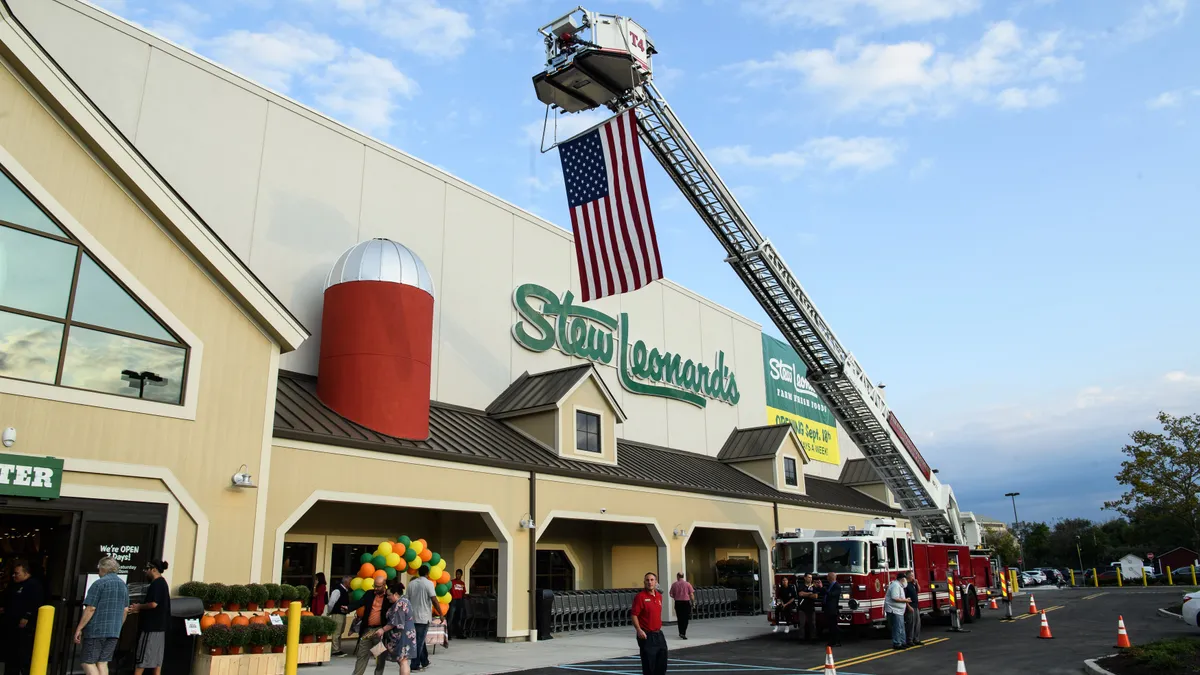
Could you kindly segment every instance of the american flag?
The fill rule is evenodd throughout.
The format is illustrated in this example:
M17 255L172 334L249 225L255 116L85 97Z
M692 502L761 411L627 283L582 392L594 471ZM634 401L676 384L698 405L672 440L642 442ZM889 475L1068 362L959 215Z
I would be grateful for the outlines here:
M595 129L559 146L560 156L571 215L583 302L636 290L663 276L642 166L635 114L632 109L616 116Z

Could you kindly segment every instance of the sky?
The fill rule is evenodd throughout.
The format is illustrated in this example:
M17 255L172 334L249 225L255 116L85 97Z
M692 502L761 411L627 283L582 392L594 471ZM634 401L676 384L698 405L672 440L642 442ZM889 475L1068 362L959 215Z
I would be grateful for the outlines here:
M885 382L889 405L966 511L1011 521L1007 492L1018 491L1021 520L1114 516L1099 507L1122 492L1113 478L1131 431L1156 428L1155 413L1200 413L1199 311L1200 87L1200 5L1188 0L611 0L587 9L630 16L646 27L656 46L654 81L764 235L776 245L840 339L876 382ZM559 225L570 223L557 152L539 150L601 120L599 112L546 118L530 81L545 65L538 29L575 5L530 0L97 0L97 4L359 130L364 131ZM666 276L777 331L726 264L720 245L647 153L650 195Z

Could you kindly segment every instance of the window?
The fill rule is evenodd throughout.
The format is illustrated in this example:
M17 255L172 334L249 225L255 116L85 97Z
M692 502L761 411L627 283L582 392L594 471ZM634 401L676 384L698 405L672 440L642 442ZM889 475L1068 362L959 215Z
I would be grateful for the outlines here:
M797 466L796 459L789 457L784 457L784 470L785 484L788 486L797 487L798 485Z
M563 550L537 550L537 589L548 589L554 591L569 591L574 590L574 567Z
M496 594L498 579L498 550L494 548L488 548L483 550L470 569L469 592L474 595L492 595Z
M145 307L4 173L0 170L0 355L0 377L11 378L174 404L182 403L189 348Z
M313 543L301 542L289 542L284 544L281 583L312 588L315 582L317 545Z
M777 573L796 573L800 574L809 573L814 570L814 542L799 542L790 544L777 544L774 553L774 566Z
M858 540L848 541L823 541L818 544L817 573L822 574L830 572L841 573L866 574L866 547L865 542Z
M897 543L898 565L898 569L905 569L909 568L907 541L906 539L899 539Z
M888 538L886 541L888 569L897 569L897 563L896 540L893 538Z
M336 584L344 576L356 576L361 566L361 557L363 553L374 553L378 544L338 544L334 543L332 547L330 558L330 573L329 584Z
M578 450L596 453L601 453L600 422L600 415L581 411L576 411L576 446Z

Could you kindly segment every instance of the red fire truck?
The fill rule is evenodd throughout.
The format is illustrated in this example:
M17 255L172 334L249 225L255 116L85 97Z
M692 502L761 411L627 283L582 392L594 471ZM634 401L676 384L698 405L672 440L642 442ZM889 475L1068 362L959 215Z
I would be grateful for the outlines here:
M919 609L924 616L948 616L952 608L946 576L953 571L955 590L955 608L962 622L969 623L981 617L984 603L993 595L999 597L999 565L988 550L971 548L967 545L914 542L911 530L890 519L868 519L863 529L851 528L843 531L797 530L777 534L773 554L776 588L785 576L793 586L801 583L806 572L822 579L828 571L835 573L843 590L839 625L859 627L881 626L885 623L884 600L886 588L899 572L905 572L919 583ZM776 618L772 601L767 621L775 625Z

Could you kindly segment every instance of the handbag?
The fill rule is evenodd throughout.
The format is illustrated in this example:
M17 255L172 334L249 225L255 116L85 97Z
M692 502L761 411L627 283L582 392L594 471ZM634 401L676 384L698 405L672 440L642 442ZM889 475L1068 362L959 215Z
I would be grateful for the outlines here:
M382 639L370 649L370 654L374 657L378 657L383 654L384 651L386 651L386 645Z

